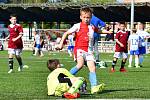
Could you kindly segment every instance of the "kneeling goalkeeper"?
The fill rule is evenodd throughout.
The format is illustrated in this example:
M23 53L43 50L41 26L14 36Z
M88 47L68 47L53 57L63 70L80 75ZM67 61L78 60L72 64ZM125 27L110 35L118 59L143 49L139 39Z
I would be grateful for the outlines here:
M66 98L72 99L80 97L79 90L78 90L83 83L84 79L83 77L76 77L70 73L67 69L63 68L62 69L60 63L58 59L52 59L47 61L47 66L50 71L52 71L47 78L48 96L49 95L60 96L64 96Z

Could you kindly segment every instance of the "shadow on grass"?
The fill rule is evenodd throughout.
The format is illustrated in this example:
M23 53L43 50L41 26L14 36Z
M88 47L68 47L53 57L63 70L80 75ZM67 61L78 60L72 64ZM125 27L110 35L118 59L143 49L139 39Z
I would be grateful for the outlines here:
M99 94L101 94L113 92L120 91L130 91L139 90L141 89L120 89L118 90L103 90L103 92Z
M132 71L128 71L132 73L133 72L133 73L136 72L136 73L139 72L150 72L150 71L146 70L132 70Z

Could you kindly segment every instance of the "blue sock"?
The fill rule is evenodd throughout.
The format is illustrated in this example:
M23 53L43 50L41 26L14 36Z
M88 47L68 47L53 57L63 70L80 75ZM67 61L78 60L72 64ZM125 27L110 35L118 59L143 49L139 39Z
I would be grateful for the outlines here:
M90 72L89 75L89 79L91 84L91 88L92 87L97 85L96 73L94 72Z
M73 67L70 71L71 74L74 75L77 73L79 69L75 66L76 67Z
M139 64L142 64L143 60L144 60L143 56L140 56L139 59Z

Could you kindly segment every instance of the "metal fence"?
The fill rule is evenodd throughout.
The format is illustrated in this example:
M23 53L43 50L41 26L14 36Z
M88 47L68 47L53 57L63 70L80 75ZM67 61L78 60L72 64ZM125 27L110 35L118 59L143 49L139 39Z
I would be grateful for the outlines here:
M98 44L98 48L99 52L104 53L114 53L115 43L114 41L99 41ZM23 40L24 46L24 50L32 50L33 46L33 40ZM50 41L50 44L49 45L46 43L48 43L45 39L45 43L43 49L43 50L48 51L48 45L49 47L55 46L55 42L54 41ZM7 47L8 43L7 45L8 42L3 39L0 39L0 44L2 44L5 51L6 49L7 51ZM146 46L147 50L146 48L147 53L150 53L150 42L146 42L147 45ZM64 50L66 50L67 46L68 45L65 45ZM53 52L55 49L52 49Z

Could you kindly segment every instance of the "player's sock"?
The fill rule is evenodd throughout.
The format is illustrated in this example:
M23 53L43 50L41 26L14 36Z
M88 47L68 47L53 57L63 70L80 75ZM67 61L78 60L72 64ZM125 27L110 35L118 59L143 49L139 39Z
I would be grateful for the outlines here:
M118 61L113 60L112 64L112 68L114 68L117 62Z
M74 67L70 70L70 72L73 76L74 75L80 70L76 67L78 66L76 66Z
M135 66L137 67L139 64L139 60L137 55L135 58Z
M139 58L139 64L141 65L144 59L143 56L140 55Z
M35 50L33 50L32 53L35 54Z
M13 58L9 58L9 68L12 69L13 69Z
M70 50L68 50L68 53L71 57L72 54Z
M125 63L122 59L121 66L121 68L124 68L126 61Z
M132 63L132 55L130 55L129 60L129 64L131 67Z
M94 72L90 72L89 75L89 79L91 84L91 88L92 87L97 85L96 73Z
M18 62L21 69L22 69L23 65L22 60L20 56L16 56L16 58Z
M79 78L79 80L75 81L71 87L68 91L68 93L74 94L73 93L77 92L77 91L82 84L83 84L84 78L80 77L82 78Z

